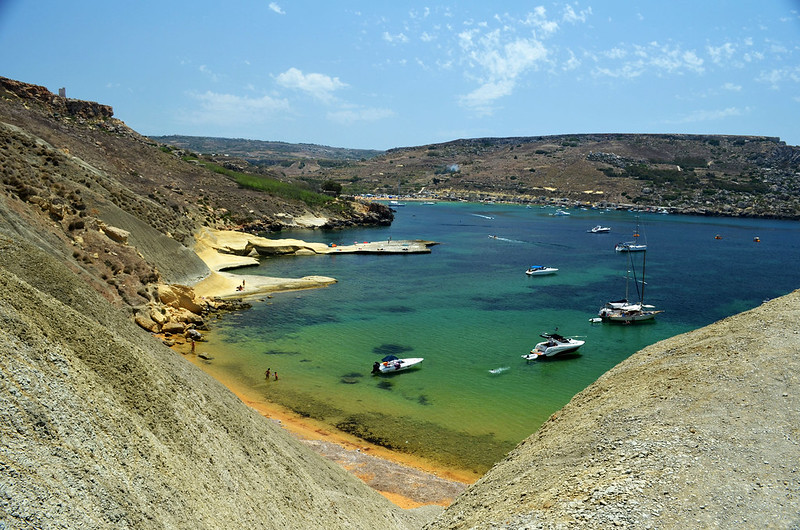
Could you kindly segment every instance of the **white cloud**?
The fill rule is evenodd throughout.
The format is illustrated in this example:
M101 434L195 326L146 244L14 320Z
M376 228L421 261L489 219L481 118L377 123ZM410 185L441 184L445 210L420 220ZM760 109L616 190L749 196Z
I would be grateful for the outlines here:
M271 2L268 6L270 10L271 10L276 13L282 15L286 14L285 13L281 7L275 2Z
M332 93L337 90L348 86L347 84L340 81L338 77L331 77L323 74L315 73L305 74L299 69L293 67L285 72L278 75L276 79L281 86L292 89L299 89L322 101L330 101L332 97Z
M711 46L707 46L707 51L713 62L717 64L720 64L731 59L735 51L734 45L729 42L717 47Z
M362 109L344 109L337 111L332 111L327 114L328 119L343 124L349 125L358 122L373 122L392 117L395 115L393 110L381 108L366 108Z
M630 51L615 47L610 50L599 54L598 63L604 58L620 64L598 64L594 71L595 75L619 78L635 78L651 70L657 75L680 73L684 71L691 71L699 74L705 72L704 60L691 50L683 50L679 47L672 47L652 42L646 47L634 45Z
M780 85L785 82L789 82L800 83L800 67L791 67L789 68L778 68L767 71L761 72L761 74L755 79L760 82L769 84L771 88L776 90L780 89Z
M676 123L692 123L723 120L724 119L735 116L740 116L750 112L750 108L748 107L741 109L734 107L730 107L719 110L699 110L694 112L679 119Z
M728 82L722 85L723 89L728 91L739 92L742 90L742 86L729 82Z
M563 21L571 23L582 22L586 22L588 16L592 14L592 10L591 7L580 11L576 13L572 6L568 5L564 8Z
M461 99L462 104L483 113L489 113L493 102L512 93L518 78L526 72L537 68L539 63L546 61L549 52L539 40L518 38L508 42L503 42L504 36L498 29L484 35L476 42L474 38L475 32L463 32L459 35L462 48L472 66L476 66L480 72L475 76L481 85Z
M527 14L526 18L523 23L539 30L539 36L544 38L554 33L560 28L556 21L547 19L546 10L543 6L537 6L533 12Z
M194 123L202 123L223 126L237 126L243 124L258 123L289 109L289 102L284 99L276 99L266 95L259 97L244 97L231 94L224 94L208 91L204 93L189 93L190 97L199 102L199 109L195 110L187 119Z
M396 43L394 42L403 43L407 43L409 39L405 34L401 33L393 35L385 31L382 36L384 40L390 43Z
M562 69L566 71L570 70L574 70L580 67L581 62L575 55L571 50L568 50L569 57L562 65Z
M512 93L514 86L513 80L502 80L500 81L491 81L485 83L470 93L460 98L461 104L476 111L479 115L488 115L492 113L494 100L510 95Z

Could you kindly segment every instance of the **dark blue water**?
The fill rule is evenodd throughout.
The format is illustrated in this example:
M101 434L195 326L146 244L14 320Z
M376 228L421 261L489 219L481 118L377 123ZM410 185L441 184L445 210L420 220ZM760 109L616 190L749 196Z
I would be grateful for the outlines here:
M635 325L594 324L589 321L606 301L624 296L631 264L640 280L642 254L615 253L614 243L630 240L638 219L634 213L573 209L570 216L554 216L551 208L459 203L410 204L398 210L392 227L326 232L314 231L285 233L280 236L337 244L389 239L425 239L441 242L425 255L337 255L272 258L242 273L282 277L331 276L339 281L329 288L280 294L217 323L210 339L223 349L212 369L306 415L396 449L412 452L448 465L483 471L605 371L644 346L740 312L800 287L800 224L793 222L639 214L640 238L647 241L645 301L664 311L653 322ZM521 357L538 342L540 333L558 329L561 334L585 339L579 355L568 359L527 364ZM419 369L389 377L370 376L371 363L388 353L425 359ZM558 267L556 276L528 277L523 271L532 263ZM261 380L266 367L281 373L280 385L270 385ZM611 234L591 234L586 231L597 223L612 227Z

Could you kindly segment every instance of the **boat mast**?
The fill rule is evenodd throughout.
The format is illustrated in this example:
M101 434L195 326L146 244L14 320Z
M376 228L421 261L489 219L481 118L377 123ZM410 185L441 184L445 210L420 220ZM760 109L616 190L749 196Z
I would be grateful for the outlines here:
M643 257L642 278L642 282L641 295L640 302L643 306L644 295L645 283L645 275L646 255L646 249L642 251L643 253Z

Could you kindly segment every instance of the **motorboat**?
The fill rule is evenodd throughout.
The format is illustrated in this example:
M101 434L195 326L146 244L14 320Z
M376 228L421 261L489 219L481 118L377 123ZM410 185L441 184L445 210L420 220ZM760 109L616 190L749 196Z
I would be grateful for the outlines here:
M557 216L567 216L571 215L570 213L565 211L566 210L559 209L554 213L550 215Z
M391 373L406 370L420 363L425 359L421 358L398 358L393 355L385 356L380 362L373 363L372 374Z
M531 265L525 272L528 276L537 275L547 275L556 273L559 269L551 267L538 265Z
M593 233L608 233L612 230L610 229L612 228L599 225L598 225L588 230L588 232Z
M583 345L585 341L565 337L556 333L541 333L540 337L547 339L536 344L529 354L521 355L527 360L535 360L541 357L552 357L574 352Z

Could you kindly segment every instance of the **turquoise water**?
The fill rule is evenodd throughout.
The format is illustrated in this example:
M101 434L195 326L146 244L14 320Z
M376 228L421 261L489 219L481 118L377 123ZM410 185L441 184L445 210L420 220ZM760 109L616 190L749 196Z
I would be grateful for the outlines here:
M276 294L248 311L232 314L218 321L209 335L211 343L224 344L225 354L218 354L213 369L296 411L395 449L414 453L444 464L482 472L540 426L549 416L614 365L648 344L704 325L800 287L800 223L642 214L640 232L648 244L645 301L665 311L655 322L629 326L589 323L605 301L624 296L630 255L613 251L616 242L630 240L636 221L635 213L573 209L568 217L552 216L553 208L458 203L410 204L398 209L393 226L332 232L308 231L279 235L336 244L393 239L426 239L441 242L427 255L338 255L271 258L241 273L283 277L322 275L336 277L339 283L327 288ZM587 341L574 358L528 363L521 358L540 340L538 334L556 329ZM387 376L370 376L371 364L390 352L402 357L425 357L419 369ZM533 263L560 268L555 276L528 277L523 271ZM590 234L585 231L597 224L612 226L611 234ZM268 368L279 372L280 382L264 383L263 372Z

